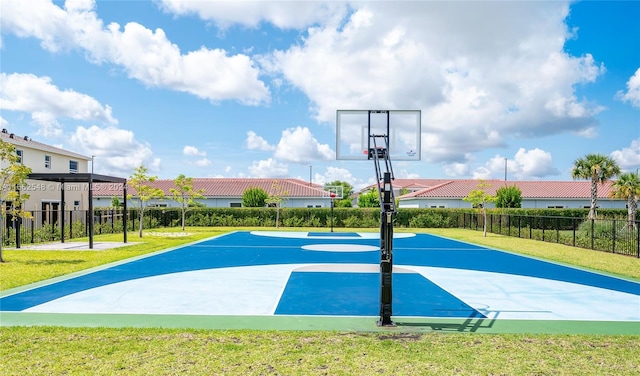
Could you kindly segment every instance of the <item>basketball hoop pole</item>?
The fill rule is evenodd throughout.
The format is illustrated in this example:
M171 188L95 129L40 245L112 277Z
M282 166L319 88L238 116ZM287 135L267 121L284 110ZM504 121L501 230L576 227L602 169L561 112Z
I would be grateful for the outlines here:
M331 193L330 195L331 199L331 232L334 232L334 217L335 195L336 197L335 193Z
M392 313L392 280L393 258L393 221L396 213L394 191L393 193L392 180L394 179L389 150L389 111L369 111L368 116L369 146L368 157L374 160L380 205L380 248L381 252L380 267L380 317L376 324L379 326L396 326L391 319ZM386 134L377 135L371 133L371 113L386 113L387 117ZM385 171L382 171L382 162L384 162ZM382 145L378 146L380 140Z

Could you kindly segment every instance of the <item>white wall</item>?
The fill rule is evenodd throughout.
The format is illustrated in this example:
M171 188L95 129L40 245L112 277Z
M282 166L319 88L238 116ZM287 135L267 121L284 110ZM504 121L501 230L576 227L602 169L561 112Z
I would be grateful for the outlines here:
M285 202L284 200L282 207L293 208L307 208L309 205L315 207L330 208L330 198L288 198ZM232 203L237 204L242 204L242 198L240 197L236 198L227 197L223 198L214 198L196 199L207 207L230 208ZM166 198L162 200L155 199L149 200L146 204L147 206L180 207L180 204L170 198ZM107 207L111 205L111 197L93 197L93 203L94 207ZM127 201L127 206L131 208L139 207L139 201L134 198ZM121 196L119 201L122 201Z
M399 208L417 207L422 208L429 208L432 206L450 208L472 208L471 203L458 199L410 198L412 199L404 199L399 201ZM534 208L545 209L551 206L561 206L564 208L582 208L590 206L590 199L522 199L522 208ZM615 209L626 209L627 200L611 199L602 198L597 200L597 204L598 208ZM495 207L495 203L491 203L486 207L491 208Z

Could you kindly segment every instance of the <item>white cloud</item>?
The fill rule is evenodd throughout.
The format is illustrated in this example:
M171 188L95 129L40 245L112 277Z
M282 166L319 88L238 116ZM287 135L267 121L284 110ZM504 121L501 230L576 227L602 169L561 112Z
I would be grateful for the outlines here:
M459 177L468 175L470 169L469 164L465 163L449 163L444 165L444 171L447 176L454 177Z
M225 29L234 24L240 24L248 27L257 28L264 20L282 29L294 28L299 29L317 23L325 23L331 20L337 21L346 9L345 2L333 1L329 2L311 1L269 1L251 2L251 6L247 6L247 1L203 1L181 0L161 0L161 7L164 11L181 16L195 14L203 20L214 21L218 27Z
M609 155L615 160L616 160L622 169L637 169L640 165L640 138L632 140L630 146L621 150L614 151Z
M212 161L206 158L201 158L192 163L199 167L207 167L212 165Z
M590 55L572 56L564 51L564 42L572 36L565 23L569 10L569 2L384 2L351 3L354 9L341 25L326 24L310 27L307 35L300 44L263 56L261 63L270 73L282 75L291 85L305 93L312 101L311 109L319 121L333 122L336 109L358 108L369 109L422 109L423 134L438 146L430 149L423 142L423 156L426 160L459 163L463 161L466 153L504 146L510 136L534 136L566 132L584 132L595 124L593 116L604 109L597 104L578 98L575 93L576 84L594 82L606 69Z
M109 63L121 66L129 76L151 87L162 87L189 93L214 102L232 99L248 105L256 105L269 102L269 92L265 84L258 79L259 71L249 56L241 54L230 56L224 50L202 48L182 54L178 46L170 41L162 29L150 30L134 21L122 26L114 22L105 27L96 14L94 1L69 1L63 9L46 0L37 0L37 4L33 1L3 1L0 9L3 15L2 32L11 32L21 37L34 37L41 40L43 48L53 52L63 49L79 49L85 52L88 60L96 64Z
M329 182L338 181L344 181L354 186L359 182L348 169L341 168L329 166L323 174L318 173L314 174L313 183L323 185Z
M617 98L621 99L624 102L629 102L633 107L640 108L640 68L638 68L632 77L628 80L626 84L627 88L627 92L619 91L617 94Z
M30 113L33 121L41 128L38 133L47 136L62 134L62 125L58 122L59 118L68 118L85 121L99 121L112 124L119 123L112 115L111 106L103 105L93 97L71 90L61 90L53 84L50 77L39 77L32 74L22 74L16 73L12 74L0 73L0 109L7 111L17 111Z
M574 133L581 137L588 138L596 138L598 135L597 128L595 127L587 127L583 129L576 132Z
M206 152L202 151L201 151L197 148L196 147L187 145L188 146L184 146L183 150L183 154L187 156L206 156Z
M286 165L281 163L271 158L268 159L255 162L255 160L252 164L248 169L251 177L263 178L276 177L286 177L288 173L288 169Z
M247 138L245 142L247 149L251 150L272 151L276 149L276 147L270 144L263 138L252 131L247 131Z
M133 132L113 127L102 128L94 125L88 128L80 126L70 138L70 142L73 147L86 155L95 155L95 172L120 176L129 176L136 168L142 164L146 166L150 171L159 171L161 159L153 156L153 153L149 144L140 142L135 139Z
M395 176L396 178L411 179L416 179L420 178L420 175L415 173L411 173L409 172L405 169L401 169L395 172Z
M283 130L281 139L276 148L274 155L277 160L299 163L307 163L316 160L330 160L334 158L335 152L326 144L320 144L313 136L310 130L305 127L298 127Z
M552 157L550 153L537 148L530 150L525 150L524 148L520 148L516 154L514 160L515 158L516 167L513 172L521 179L526 178L540 178L549 176L558 175L559 171L554 167Z
M499 155L494 156L482 166L473 171L473 177L477 179L504 179L506 167L507 179L512 181L514 177L518 180L533 180L558 175L559 171L554 167L552 157L550 153L538 148L527 150L521 147L512 160Z

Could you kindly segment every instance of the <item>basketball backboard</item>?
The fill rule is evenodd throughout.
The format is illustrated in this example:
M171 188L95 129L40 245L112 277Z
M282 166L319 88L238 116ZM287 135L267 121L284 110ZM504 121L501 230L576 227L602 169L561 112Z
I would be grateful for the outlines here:
M388 150L391 161L416 161L421 159L421 110L338 110L336 121L336 160L370 160L369 150L375 147L385 147L384 136L388 136L389 145Z
M324 189L324 193L325 197L330 197L333 199L344 199L343 195L344 187L340 185L336 186L325 186Z

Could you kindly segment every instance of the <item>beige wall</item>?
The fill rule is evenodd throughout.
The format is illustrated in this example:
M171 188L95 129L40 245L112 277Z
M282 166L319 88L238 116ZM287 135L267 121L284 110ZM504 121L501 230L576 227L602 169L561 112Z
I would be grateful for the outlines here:
M84 157L80 157L71 153L67 156L62 148L58 153L51 150L42 150L24 145L14 144L17 151L22 149L22 163L31 168L33 173L70 173L69 167L70 161L76 161L78 166L78 173L87 173L89 160ZM58 207L60 204L62 184L55 182L33 180L29 179L21 188L21 192L30 195L29 199L22 205L25 210L42 210L42 203L57 203ZM67 183L65 186L65 210L70 210L76 208L82 210L88 209L88 184L76 183ZM45 155L51 156L51 162L49 167L45 167ZM11 141L6 138L5 141ZM75 204L77 200L78 205Z

